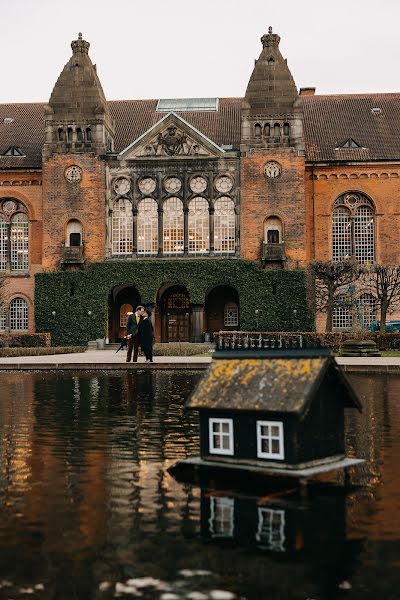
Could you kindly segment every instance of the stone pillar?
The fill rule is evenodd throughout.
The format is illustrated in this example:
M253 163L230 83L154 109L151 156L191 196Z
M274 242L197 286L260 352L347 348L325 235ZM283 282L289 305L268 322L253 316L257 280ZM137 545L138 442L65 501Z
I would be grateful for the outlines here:
M133 238L132 253L133 257L137 257L137 239L138 235L137 218L138 212L136 208L132 208L133 226Z
M188 207L184 207L183 211L184 215L184 256L188 256L189 246L189 234L188 221L189 211Z
M163 256L163 208L158 207L158 256L161 257Z
M235 208L235 255L239 257L240 255L240 215L239 208L237 205Z
M192 322L191 343L200 343L204 341L203 334L204 328L203 324L204 320L204 304L192 304Z

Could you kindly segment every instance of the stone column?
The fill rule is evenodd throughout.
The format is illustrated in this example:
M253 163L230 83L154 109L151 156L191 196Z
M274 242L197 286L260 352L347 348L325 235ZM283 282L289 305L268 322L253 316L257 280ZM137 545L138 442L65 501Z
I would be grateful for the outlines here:
M163 208L159 207L157 213L158 211L158 256L161 257L163 256Z
M189 243L189 239L188 222L189 210L187 206L186 205L183 209L184 217L184 256L188 256Z
M240 255L240 214L239 207L235 205L235 255L239 257Z
M137 238L138 234L137 219L138 212L136 208L132 208L133 226L133 238L132 253L133 257L137 258Z
M204 341L203 337L204 325L203 326L204 320L204 304L192 304L192 324L191 341L194 343L200 343Z

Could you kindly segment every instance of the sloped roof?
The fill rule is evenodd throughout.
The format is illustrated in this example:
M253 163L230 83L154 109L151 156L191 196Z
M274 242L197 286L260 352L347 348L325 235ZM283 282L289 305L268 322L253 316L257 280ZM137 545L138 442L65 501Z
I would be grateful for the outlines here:
M307 160L313 161L352 160L400 160L400 93L387 94L344 95L330 96L300 96L304 111L304 130ZM0 104L0 168L40 168L42 147L44 142L44 103L24 103L20 104ZM232 145L235 150L240 146L240 98L220 98L218 111L202 112L179 112L182 117L218 145ZM120 152L162 118L163 114L156 111L157 100L129 100L125 101L109 101L108 105L116 126L115 151ZM24 153L25 157L1 156L11 146L20 147ZM349 137L359 144L361 148L338 148ZM13 118L12 123L3 124L4 118ZM381 108L381 113L373 113L372 108Z
M303 414L306 410L325 375L331 369L338 395L344 406L361 407L352 389L332 358L328 356L321 357L247 358L228 358L214 359L209 369L186 404L187 408L204 408L216 410L253 411Z
M307 159L311 161L354 160L381 160L400 159L400 93L380 94L328 95L300 96L304 111L304 130ZM351 137L361 148L342 148L334 150Z

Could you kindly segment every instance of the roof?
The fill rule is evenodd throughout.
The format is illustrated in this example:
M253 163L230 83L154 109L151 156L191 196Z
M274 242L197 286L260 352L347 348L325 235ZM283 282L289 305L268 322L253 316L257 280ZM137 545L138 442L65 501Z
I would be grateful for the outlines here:
M306 146L306 158L311 161L354 160L400 160L400 93L387 94L344 95L330 96L300 96L304 111L304 131ZM0 155L5 153L9 146L20 147L26 156L22 157L13 156L0 157L0 168L40 168L42 147L44 142L44 103L24 103L20 104L0 104ZM219 146L232 146L235 150L240 146L240 116L241 98L220 98L218 111L183 112L179 113L185 120ZM119 152L128 146L162 118L162 113L156 111L158 100L120 100L107 102L116 125L115 151ZM350 138L354 140L361 148L338 148ZM372 108L380 108L381 112L373 113ZM8 118L14 119L11 123L3 123Z
M345 406L361 408L357 397L338 366L330 356L310 357L305 356L297 358L292 356L279 358L227 358L215 359L187 403L187 408L222 410L273 412L301 414L305 412L325 376L329 373L334 379L335 388L338 392L338 396Z
M304 130L307 159L311 161L327 161L400 160L400 93L381 94L328 95L300 96L304 111ZM358 144L361 148L342 148L335 150L350 138Z

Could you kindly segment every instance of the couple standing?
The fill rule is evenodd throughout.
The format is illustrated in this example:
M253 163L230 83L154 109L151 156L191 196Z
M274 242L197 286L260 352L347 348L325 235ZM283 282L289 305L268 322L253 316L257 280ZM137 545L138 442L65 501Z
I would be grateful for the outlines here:
M153 362L153 351L154 335L153 326L150 318L152 312L139 305L134 313L130 312L127 313L126 335L127 341L127 355L126 362L130 363L133 351L133 355L132 362L137 362L139 347L140 346L146 357L146 362Z

